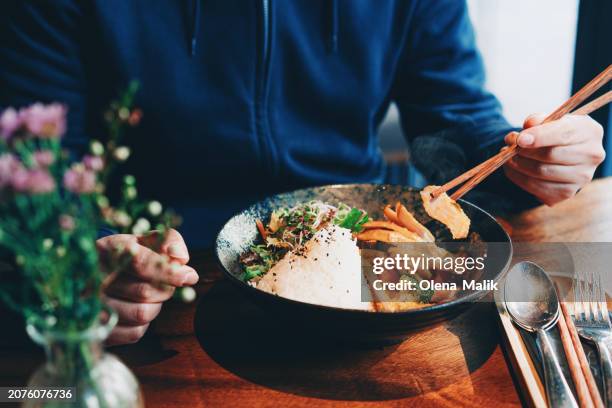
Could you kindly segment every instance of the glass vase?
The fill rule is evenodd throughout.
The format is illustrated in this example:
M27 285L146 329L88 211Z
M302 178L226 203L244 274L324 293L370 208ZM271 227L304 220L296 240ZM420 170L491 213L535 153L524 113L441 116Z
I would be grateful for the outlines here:
M138 381L131 371L115 356L104 351L103 343L117 322L117 314L109 309L105 317L88 329L79 331L61 330L50 328L41 320L37 320L38 323L28 322L26 331L34 341L44 347L47 361L30 377L28 384L29 389L52 388L71 388L75 398L69 402L58 400L29 400L24 403L24 407L47 407L63 406L110 408L122 408L143 407L144 403Z

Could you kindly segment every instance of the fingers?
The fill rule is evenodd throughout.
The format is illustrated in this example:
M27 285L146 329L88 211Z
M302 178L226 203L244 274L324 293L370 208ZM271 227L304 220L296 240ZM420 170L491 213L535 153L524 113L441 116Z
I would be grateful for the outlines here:
M171 298L175 290L174 286L162 284L157 284L144 281L128 274L120 274L105 290L106 294L116 298L135 302L152 303L161 303Z
M191 267L172 262L168 262L168 257L157 253L144 246L137 244L138 247L132 259L132 268L130 268L131 273L140 278L148 282L163 283L178 287L195 285L199 278L197 272Z
M574 183L582 185L587 183L592 179L594 172L594 166L574 166L551 164L519 156L516 156L508 162L508 165L518 172L530 177L533 177L545 181L568 183Z
M518 146L525 148L537 148L557 146L567 146L581 143L586 141L590 138L596 138L603 136L603 132L598 129L599 125L588 116L580 115L569 115L557 120L543 124L537 125L527 128L521 132L518 138ZM525 122L535 123L538 119L529 119Z
M528 158L546 163L565 165L579 165L583 164L598 165L605 159L605 151L601 145L577 144L579 145L548 147L537 149L520 149L518 153L519 156Z
M178 287L194 285L199 279L195 270L191 267L169 262L168 256L159 254L144 246L139 244L135 236L126 234L118 234L99 239L96 243L102 259L107 258L109 253L113 253L117 248L128 249L131 255L130 266L127 270L127 272L145 281L153 283L163 283Z
M526 191L532 194L539 199L545 204L551 206L569 198L576 194L580 186L576 184L568 183L562 183L546 181L527 176L510 166L504 166L505 173L508 178L517 185Z
M552 164L567 165L577 165L583 162L580 146L563 146L559 147L549 147L537 149L519 149L518 156Z
M127 234L114 234L96 240L96 247L98 252L100 268L107 274L103 283L103 287L108 286L125 268L129 263L132 256L130 250L136 242L135 236Z
M190 259L188 250L186 245L182 237L179 232L174 229L170 229L167 234L166 238L162 246L161 251L169 256L173 259L178 261L183 265L187 263Z
M163 241L160 246L160 235L158 231L153 231L138 238L139 243L152 249L156 249L159 245L159 253L168 255L172 260L184 265L188 263L190 258L187 247L180 233L174 229L169 229Z
M537 197L546 204L551 205L571 197L583 186L591 180L597 167L605 159L605 152L602 145L603 131L600 125L589 117L584 115L567 115L560 119L543 124L544 115L532 115L524 122L524 128L516 140L510 135L506 137L506 144L518 143L518 155L503 167L508 178L516 184Z
M131 344L137 342L146 332L149 326L149 324L138 326L127 326L119 325L114 328L107 340L106 343L109 346L124 344Z
M136 326L142 326L148 324L161 312L162 303L137 303L114 298L108 296L105 300L107 305L116 311L119 317L119 325Z
M124 249L128 248L130 244L137 242L136 236L129 234L114 234L98 239L96 243L98 250L108 250L120 247Z

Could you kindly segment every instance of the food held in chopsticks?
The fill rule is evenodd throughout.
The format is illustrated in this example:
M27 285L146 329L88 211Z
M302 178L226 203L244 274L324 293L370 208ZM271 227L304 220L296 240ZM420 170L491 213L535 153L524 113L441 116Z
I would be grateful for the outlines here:
M431 193L440 187L436 186L427 186L422 190L421 195L424 207L428 215L446 225L450 230L454 239L462 239L468 236L470 225L470 220L457 202L453 200L445 193L443 193L434 198Z
M367 266L369 262L365 254L394 254L394 244L407 243L418 243L419 256L435 256L451 258L456 256L437 246L434 235L406 206L399 202L393 207L387 205L383 210L385 219L373 220L364 211L341 204L337 206L319 201L312 201L289 208L283 208L273 211L266 225L258 219L256 223L262 242L251 246L239 259L244 269L244 278L250 285L269 293L299 301L321 305L363 310L391 312L405 310L447 300L454 296L455 291L420 289L399 293L373 293L364 274L362 267L363 255ZM462 274L449 269L431 270L423 266L412 274L405 274L398 270L390 270L384 278L396 282L419 282L426 279L439 283ZM455 203L440 200L440 207L451 205L450 215L442 219L455 234L465 238L469 229L469 219L465 222L466 215L454 209ZM371 300L365 302L362 296L365 290L371 293ZM457 225L461 226L460 234L456 234Z

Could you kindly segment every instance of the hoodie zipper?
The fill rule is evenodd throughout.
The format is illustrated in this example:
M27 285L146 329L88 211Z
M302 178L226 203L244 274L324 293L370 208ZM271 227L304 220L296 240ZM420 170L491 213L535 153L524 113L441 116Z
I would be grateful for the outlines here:
M262 30L262 36L261 57L259 69L259 75L257 87L256 120L257 125L256 129L258 137L262 144L262 149L266 163L266 168L275 176L278 172L278 165L274 147L269 131L269 125L267 115L267 95L269 68L270 52L270 29L271 23L270 0L261 0Z
M269 9L269 0L262 0L262 5L263 27L263 60L265 65L267 65L268 48L269 36L269 20L270 16Z

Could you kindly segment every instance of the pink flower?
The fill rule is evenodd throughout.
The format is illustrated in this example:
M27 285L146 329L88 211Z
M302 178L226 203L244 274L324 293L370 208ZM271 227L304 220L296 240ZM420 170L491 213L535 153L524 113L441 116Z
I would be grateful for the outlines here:
M29 172L25 167L21 166L16 169L12 175L10 183L14 190L21 192L25 192L28 190L29 180Z
M103 169L104 165L104 161L101 157L97 156L87 155L83 157L83 163L86 168L93 171L100 171Z
M0 116L0 137L6 141L8 141L16 130L21 126L21 120L20 116L16 110L12 108L7 108Z
M52 152L48 150L41 150L36 152L35 152L33 156L36 163L39 167L47 167L51 166L54 162L55 158Z
M96 185L96 174L93 170L86 169L82 163L77 163L72 166L64 175L63 181L64 187L68 190L78 194L85 194L94 192Z
M15 191L22 193L42 194L51 192L55 187L55 181L48 171L39 169L29 170L22 166L19 166L13 173L11 177L11 185Z
M19 161L14 155L7 153L0 155L0 189L10 184L12 180L13 176L18 169L23 167Z
M61 214L58 221L59 222L60 228L66 231L71 231L74 229L75 225L75 221L73 217L72 216L65 214Z
M51 192L55 187L55 182L54 180L48 171L40 169L29 170L23 167L19 167L13 174L11 180L11 184L14 190L18 192L38 194Z
M20 110L19 117L29 132L36 136L43 138L53 138L62 136L66 129L66 116L67 110L65 106L56 103L48 105L44 105L40 103L36 103L26 108Z
M55 187L55 182L53 178L50 173L46 170L39 169L29 170L29 192L34 193L47 193L52 191Z

